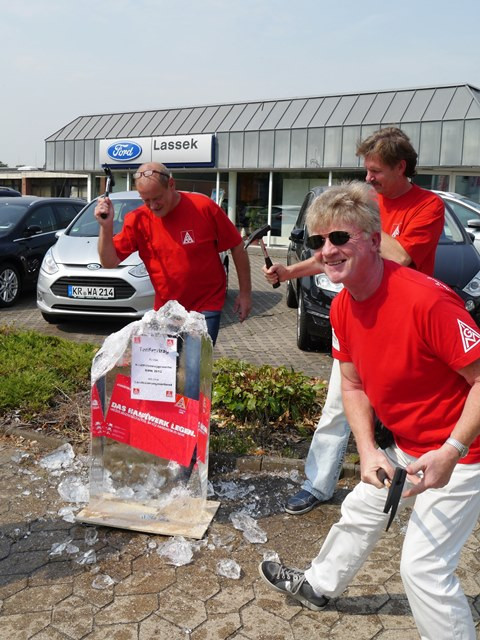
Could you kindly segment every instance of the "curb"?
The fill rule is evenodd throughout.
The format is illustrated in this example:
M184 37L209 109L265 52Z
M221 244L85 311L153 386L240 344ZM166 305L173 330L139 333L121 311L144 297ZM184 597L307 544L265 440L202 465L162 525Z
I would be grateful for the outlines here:
M285 458L277 456L245 456L237 457L233 454L212 453L209 458L211 470L217 473L234 471L245 472L287 472L296 471L303 472L305 459ZM0 431L7 435L12 435L34 441L42 445L55 448L70 441L64 438L45 435L33 430L20 427L0 425ZM340 477L354 477L360 479L360 464L344 462Z

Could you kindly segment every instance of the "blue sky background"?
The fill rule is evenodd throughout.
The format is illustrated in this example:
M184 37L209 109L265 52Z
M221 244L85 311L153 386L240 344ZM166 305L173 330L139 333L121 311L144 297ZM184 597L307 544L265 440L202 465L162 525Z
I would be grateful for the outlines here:
M0 160L14 166L21 164L44 166L44 139L79 115L123 112L236 101L307 96L458 83L480 84L480 0L407 0L370 5L354 0L104 0L0 0L0 30L2 37L0 61Z

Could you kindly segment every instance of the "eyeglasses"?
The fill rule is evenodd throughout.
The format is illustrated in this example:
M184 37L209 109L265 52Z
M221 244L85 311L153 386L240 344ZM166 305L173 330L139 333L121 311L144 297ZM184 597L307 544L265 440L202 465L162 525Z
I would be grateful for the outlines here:
M139 171L133 174L133 178L136 180L142 177L150 177L154 174L157 174L162 175L168 178L170 178L170 174L161 171L155 170L146 170L144 171Z
M322 248L325 244L327 237L331 243L335 246L340 246L344 245L352 238L357 234L350 234L345 231L333 231L326 235L328 236L318 235L313 235L308 237L305 243L308 248L312 250L317 250Z

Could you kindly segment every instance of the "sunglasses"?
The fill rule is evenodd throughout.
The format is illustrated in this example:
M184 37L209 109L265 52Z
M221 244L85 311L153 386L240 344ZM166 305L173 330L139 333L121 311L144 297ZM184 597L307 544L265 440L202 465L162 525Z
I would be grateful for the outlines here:
M139 171L133 174L133 178L136 180L142 177L150 177L154 174L157 174L170 178L170 175L164 172L156 170L146 170L144 171Z
M312 235L307 238L305 243L308 248L312 250L317 250L322 248L325 244L327 237L333 246L341 246L346 244L354 236L345 231L333 231L326 235L328 236L318 235Z

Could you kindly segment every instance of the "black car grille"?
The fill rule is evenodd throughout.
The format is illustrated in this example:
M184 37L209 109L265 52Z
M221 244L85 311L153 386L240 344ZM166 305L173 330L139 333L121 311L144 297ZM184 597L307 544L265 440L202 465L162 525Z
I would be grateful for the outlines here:
M119 278L84 277L64 277L57 280L51 287L52 292L57 296L68 297L68 286L108 287L114 287L115 291L115 300L130 298L135 293L135 289L130 284Z

